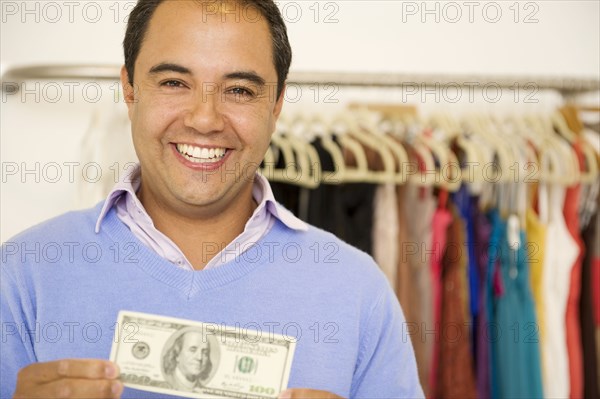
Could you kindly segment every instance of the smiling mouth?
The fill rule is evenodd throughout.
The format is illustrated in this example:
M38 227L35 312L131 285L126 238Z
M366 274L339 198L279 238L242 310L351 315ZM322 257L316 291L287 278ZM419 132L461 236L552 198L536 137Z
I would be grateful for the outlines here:
M177 151L186 159L191 162L196 163L203 164L212 163L216 163L222 160L226 154L228 150L225 148L206 148L194 146L186 144L177 144L176 147Z

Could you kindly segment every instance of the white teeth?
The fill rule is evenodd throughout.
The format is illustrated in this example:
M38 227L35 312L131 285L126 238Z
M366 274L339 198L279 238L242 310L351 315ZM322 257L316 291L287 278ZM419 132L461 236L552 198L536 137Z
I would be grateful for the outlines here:
M176 147L179 153L184 157L190 161L196 163L214 163L220 161L225 154L227 150L224 148L203 148L190 145L186 144L177 144Z

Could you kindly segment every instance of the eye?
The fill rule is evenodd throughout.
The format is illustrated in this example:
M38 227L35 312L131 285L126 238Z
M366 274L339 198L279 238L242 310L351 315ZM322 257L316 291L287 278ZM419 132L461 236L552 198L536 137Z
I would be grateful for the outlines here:
M245 87L241 86L233 86L235 87L231 87L226 91L236 96L237 97L241 96L242 97L246 97L250 98L255 96L255 94L249 89Z
M184 84L181 82L177 80L167 80L160 83L160 86L169 87L173 88L184 87Z

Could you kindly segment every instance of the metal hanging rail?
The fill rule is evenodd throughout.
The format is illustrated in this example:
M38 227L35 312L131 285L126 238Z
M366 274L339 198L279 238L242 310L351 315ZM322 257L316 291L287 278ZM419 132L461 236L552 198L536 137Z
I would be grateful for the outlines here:
M568 78L533 76L524 76L462 75L385 73L312 72L311 72L291 72L288 79L288 84L306 85L319 84L333 84L338 86L357 87L385 87L389 88L424 87L469 87L479 88L490 86L514 88L515 87L534 87L538 89L553 89L567 95L600 90L600 80L592 78ZM120 74L120 65L35 65L10 68L2 75L2 90L8 92L17 92L23 83L29 80L99 80L118 81Z

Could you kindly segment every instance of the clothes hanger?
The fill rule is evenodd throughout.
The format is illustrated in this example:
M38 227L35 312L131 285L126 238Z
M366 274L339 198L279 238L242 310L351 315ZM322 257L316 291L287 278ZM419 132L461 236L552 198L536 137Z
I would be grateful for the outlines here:
M494 118L496 128L501 130L501 133L512 150L514 156L517 160L517 164L513 164L513 179L523 184L532 183L540 179L538 149L535 145L529 128L524 124L524 120L513 115L509 115L508 117L500 119ZM518 209L523 220L525 219L524 207L520 206ZM539 139L534 140L539 141Z
M331 124L331 130L334 134L342 148L342 152L347 151L353 156L356 166L349 166L346 162L346 157L342 154L342 161L345 170L344 177L344 183L359 182L372 182L372 177L369 170L367 157L363 147L360 143L349 135L349 129L345 121L335 117Z
M436 186L444 189L450 192L455 192L459 190L461 185L461 181L460 176L448 176L449 171L455 170L460 167L456 156L449 146L437 140L433 136L433 131L430 129L425 129L419 137L419 138L430 150L438 161L439 167L434 169L435 175Z
M577 155L572 147L554 133L549 118L539 115L529 114L524 117L526 123L540 140L539 151L540 180L549 184L558 184L568 186L576 183L579 179L580 172L578 166Z
M359 124L370 134L377 137L383 146L389 149L395 163L393 176L390 176L391 182L397 184L404 184L407 180L406 168L409 162L408 155L401 143L395 140L390 136L394 127L393 121L385 118L382 114L362 108L358 111Z
M428 120L435 132L434 136L442 136L442 143L448 150L448 156L451 160L450 164L457 165L460 171L460 182L454 187L447 187L452 191L459 188L462 183L468 183L470 188L476 183L482 183L484 180L482 170L484 163L483 156L477 145L468 139L465 134L458 121L454 120L449 114L439 113L433 113ZM464 163L466 167L462 168L456 154L451 149L451 143L454 143L465 155ZM470 175L472 171L476 171L474 175ZM464 179L467 175L468 180Z
M527 158L526 143L514 132L513 127L505 121L494 115L486 115L484 120L489 131L494 137L500 138L505 143L512 160L512 164L510 169L502 172L511 176L510 179L502 182L499 187L503 199L499 202L501 213L507 221L507 226L510 242L520 245L519 234L520 227L525 219L524 209L521 208L520 201L524 188L523 181L524 177L520 172L520 166L526 163Z
M492 161L498 169L499 176L495 176L494 182L499 183L507 183L511 181L511 177L509 172L515 161L506 143L501 137L494 134L490 127L490 122L486 119L485 115L479 115L474 114L467 115L464 119L469 132L471 132L487 145L492 150L493 156ZM488 168L488 164L485 164L483 172L483 178L486 182L490 182L487 175Z
M383 171L377 172L373 176L373 181L380 183L395 183L396 171L394 156L389 146L387 146L378 127L374 122L373 118L377 116L373 112L362 109L357 112L347 110L342 113L342 117L345 118L350 128L350 134L365 146L376 152L379 156L383 165Z
M382 145L375 136L369 134L363 129L359 125L354 115L347 110L339 113L334 117L333 125L337 127L336 133L338 133L340 141L344 146L352 152L357 163L357 174L351 173L347 170L346 178L352 181L360 182L379 183L393 182L395 173L393 156L388 148ZM368 148L376 152L381 158L384 169L383 171L374 171L369 168L368 161L364 147Z
M559 168L564 175L562 179L557 180L557 183L561 183L562 185L569 186L576 184L581 180L581 170L579 162L579 157L574 147L566 140L561 136L556 133L551 116L547 116L545 117L541 117L540 120L544 127L548 138L556 150L561 161Z
M297 179L294 183L302 187L309 188L316 188L320 184L321 178L320 174L321 170L319 158L315 148L310 143L305 136L298 135L291 124L287 123L282 125L283 128L279 131L280 136L286 139L294 152L297 163L297 168L299 172Z
M580 183L589 184L593 183L598 177L598 165L595 153L593 149L585 140L581 140L569 127L563 115L559 112L552 113L552 121L553 125L561 136L565 138L572 146L576 144L580 146L583 155L585 159L584 168L587 167L587 171L581 173L579 181Z
M435 171L435 161L434 156L430 149L418 138L423 129L423 123L416 114L404 114L399 117L404 128L402 138L405 143L412 148L418 159L418 164L410 172L409 182L413 185L424 187L432 187L436 184L435 177L425 171Z
M299 116L295 121L294 126L299 135L301 135L310 141L319 140L324 149L332 159L334 171L323 170L319 157L320 182L326 184L341 184L345 182L345 162L342 148L332 139L332 129L329 123L324 119L320 113L315 113L310 116ZM319 153L315 150L317 157Z
M447 130L450 138L453 138L456 144L466 155L465 161L468 169L461 169L461 176L469 176L470 180L465 183L470 183L469 187L473 189L474 184L480 184L484 182L482 169L485 162L484 156L482 148L472 141L464 132L459 123L456 119L452 118L450 114L441 114L442 119L446 121ZM474 175L470 176L471 171L469 169L472 164Z
M265 155L261 172L268 179L275 182L280 182L292 184L296 184L302 180L302 172L298 170L296 158L293 147L289 141L284 137L283 132L288 128L285 119L278 121L275 132L271 137L270 145ZM284 168L276 167L283 160Z

